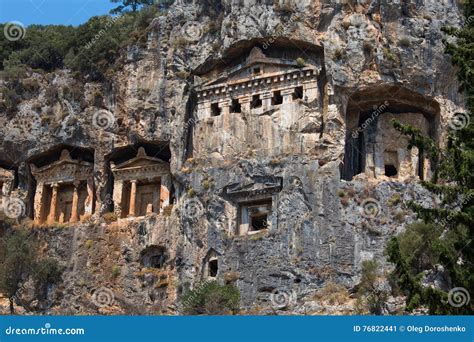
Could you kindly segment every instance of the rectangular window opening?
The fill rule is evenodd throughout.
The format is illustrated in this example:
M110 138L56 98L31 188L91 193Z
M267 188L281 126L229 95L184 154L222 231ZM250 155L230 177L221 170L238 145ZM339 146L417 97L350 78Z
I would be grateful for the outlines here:
M211 259L209 262L208 266L209 272L209 277L216 277L218 272L218 260L216 259Z
M261 68L259 67L254 67L252 70L252 72L254 76L262 74L261 73Z
M274 91L273 94L272 101L272 105L279 105L283 103L283 98L281 94L281 91Z
M231 108L231 113L241 113L241 105L238 99L232 99Z
M221 107L220 109L218 103L212 103L211 106L211 116L213 117L220 116L221 114Z
M263 230L270 229L271 225L272 209L272 203L271 199L261 201L242 204L240 210L239 234L242 235L258 232Z
M300 87L296 87L293 94L293 100L302 99L303 99L303 92L304 94L303 88L301 85Z
M259 95L253 95L252 98L251 107L252 109L257 108L263 107L262 106L262 100L261 100Z

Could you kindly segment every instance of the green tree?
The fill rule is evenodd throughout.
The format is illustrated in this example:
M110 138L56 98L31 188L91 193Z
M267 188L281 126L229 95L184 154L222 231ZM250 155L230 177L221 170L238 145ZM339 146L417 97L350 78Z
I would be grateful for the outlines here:
M153 0L111 0L112 3L118 3L122 4L118 6L110 11L113 14L123 13L128 11L130 10L133 12L137 12L139 8L145 5L152 5L156 2Z
M380 265L374 260L367 260L362 262L361 275L361 280L357 287L357 304L363 312L362 308L366 309L369 313L379 315L383 314L384 306L388 295L388 291L383 286L382 274L380 274Z
M238 289L232 284L221 285L215 281L209 281L198 284L194 289L187 292L182 298L183 310L185 314L192 315L224 315L237 312L239 310L240 302L240 294Z
M10 313L14 315L14 300L22 284L34 268L36 256L36 250L35 245L25 230L19 230L21 231L16 231L0 241L0 291L9 299L10 305Z
M0 292L4 294L9 299L10 309L10 313L14 315L14 307L15 299L19 300L21 296L21 290L23 283L30 278L34 280L35 288L39 299L45 299L48 286L60 282L62 271L56 259L49 258L39 258L37 252L37 244L30 233L25 229L16 230L9 227L10 231L0 241Z
M466 0L464 4L464 13L467 20L461 28L443 28L443 31L456 39L445 42L447 53L451 55L453 64L459 69L457 74L460 84L460 91L465 93L467 113L457 113L445 146L439 149L433 140L421 134L420 130L394 121L394 127L409 137L409 148L415 146L428 155L434 170L433 178L422 182L423 186L441 198L443 203L438 207L426 208L415 202L407 203L418 215L425 225L415 225L408 227L407 231L389 242L387 249L389 260L396 265L394 276L400 289L407 295L407 309L411 310L420 306L428 307L431 314L472 314L473 310L472 302L459 307L448 304L449 293L436 289L421 286L422 273L439 262L448 273L454 287L462 287L473 296L474 289L474 172L474 120L472 115L474 105L474 0Z

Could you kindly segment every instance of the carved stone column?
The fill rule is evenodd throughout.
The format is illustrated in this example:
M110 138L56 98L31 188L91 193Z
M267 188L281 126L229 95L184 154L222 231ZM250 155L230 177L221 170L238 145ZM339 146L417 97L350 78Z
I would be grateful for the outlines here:
M79 201L78 194L80 183L75 181L74 186L72 202L72 205L70 222L77 222L78 220L78 205Z
M171 177L169 176L165 176L161 177L160 200L160 212L162 212L163 208L167 207L170 203L170 197L171 181Z
M57 204L58 191L59 185L56 183L55 183L51 185L52 189L52 193L50 206L49 215L47 221L48 224L52 224L55 220L55 216Z
M283 98L283 104L290 103L292 102L293 98L294 89L286 89L281 91L281 94Z
M88 195L85 202L84 207L84 214L87 215L92 215L93 213L93 209L94 189L94 182L92 178L89 178L87 181L87 191Z
M198 120L201 120L207 118L211 116L210 109L210 101L206 100L202 100L198 103L197 107L197 111L196 115Z
M317 82L312 80L311 81L307 81L303 82L303 88L304 92L303 95L303 99L305 99L306 98L308 102L311 102L319 98L319 92L317 84ZM330 95L332 94L327 94Z
M129 216L131 217L135 217L136 215L136 200L137 184L137 180L131 180L130 202L129 207Z
M261 95L263 111L266 111L270 109L272 105L272 93L270 92L266 92Z
M410 151L410 155L411 169L411 176L419 177L419 151L417 147L413 147Z
M241 110L245 112L250 112L251 108L251 98L250 96L246 96L239 99L239 102L241 106Z
M44 198L44 194L45 186L43 182L39 182L36 187L36 190L34 198L34 222L38 224L43 222L41 221L45 219L46 218L42 217L42 213Z
M224 130L228 130L230 124L229 122L230 116L230 112L231 100L226 100L222 102L219 105L222 111L223 121L223 128Z
M122 199L123 191L123 186L124 184L123 180L115 180L114 182L113 195L114 212L117 216L119 218L123 217L122 216L122 203L123 197Z

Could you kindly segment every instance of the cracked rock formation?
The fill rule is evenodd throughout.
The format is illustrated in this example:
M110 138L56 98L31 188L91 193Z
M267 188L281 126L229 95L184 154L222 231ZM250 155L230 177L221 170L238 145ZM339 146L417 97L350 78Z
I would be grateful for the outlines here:
M443 145L453 114L464 109L454 70L442 44L441 26L463 24L456 1L326 0L226 0L180 1L150 25L146 44L127 47L123 63L107 83L77 81L67 69L45 74L29 72L27 80L38 85L13 113L0 113L0 186L3 203L17 197L24 205L24 213L41 242L41 253L56 258L65 269L60 283L50 287L46 299L26 298L37 311L52 314L179 314L182 295L205 279L234 284L240 290L242 313L322 314L355 313L355 303L348 293L359 284L362 260L377 260L386 272L392 267L384 258L385 242L416 219L402 203L413 199L427 206L438 201L417 182L430 176L430 163L422 151L408 150L405 139L390 125L393 118L414 125ZM346 302L327 302L327 284L337 284L338 291L347 291ZM71 165L90 165L86 178L81 178ZM399 306L400 298L390 298L390 308ZM44 168L51 170L44 178L37 175Z

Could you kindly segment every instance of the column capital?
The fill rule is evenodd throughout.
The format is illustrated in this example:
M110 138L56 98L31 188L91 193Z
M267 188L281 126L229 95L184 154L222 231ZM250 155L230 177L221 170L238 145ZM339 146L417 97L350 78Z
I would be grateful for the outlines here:
M246 103L250 103L252 98L250 97L252 96L244 96L246 97L242 97L238 98L239 102L239 103L243 104Z
M225 107L230 107L231 105L231 101L230 99L226 99L222 101L218 104L220 108Z
M287 95L285 96L292 95L294 93L294 89L293 88L291 89L287 89L281 90L281 95L283 96Z

